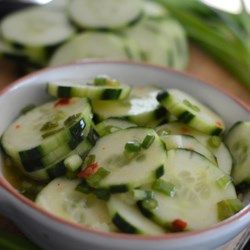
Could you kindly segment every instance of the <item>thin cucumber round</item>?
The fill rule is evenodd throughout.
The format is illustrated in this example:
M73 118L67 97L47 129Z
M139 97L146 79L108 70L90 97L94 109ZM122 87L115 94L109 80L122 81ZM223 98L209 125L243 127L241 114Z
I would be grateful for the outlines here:
M160 178L166 183L170 183L174 188L174 193L171 195L167 195L156 191L154 198L158 204L158 208L150 210L139 205L139 206L143 214L150 218L163 227L171 231L178 231L195 230L207 227L220 221L217 209L217 205L220 201L228 199L235 199L237 198L234 186L230 180L230 177L214 165L203 156L193 151L181 149L169 150L167 154L167 159L165 163L166 169L166 173Z
M74 80L64 80L60 81L57 81L49 82L47 88L48 93L53 96L61 98L80 97L82 98L87 97L91 99L92 100L113 100L126 99L129 95L131 88L131 87L127 85L109 86L98 86L87 84L86 83L86 82Z
M125 192L143 184L150 182L158 178L162 175L163 165L166 155L165 148L157 134L152 129L140 128L129 128L127 129L123 129L103 137L99 139L94 147L88 155L95 155L95 161L99 166L104 168L110 172L106 177L102 179L98 185L102 188L109 188L111 192ZM139 146L140 150L134 153L126 150L126 146L128 143L137 145L142 143L148 135L153 137L153 141L147 149Z
M9 126L3 135L1 140L3 147L7 154L17 162L18 162L28 171L34 171L34 168L43 168L43 164L39 160L66 142L72 150L89 134L91 127L91 122L92 114L88 99L72 98L70 99L63 99L47 103L36 108L21 116L13 123ZM42 164L38 164L39 161Z
M108 203L108 207L112 221L120 231L125 233L132 234L137 234L156 235L163 234L164 230L143 216L137 208L133 202L133 198L128 194L117 194L112 196Z
M85 32L78 35L58 48L53 55L50 61L50 65L53 66L60 65L68 63L87 58L100 58L109 59L130 60L133 58L138 59L137 50L133 47L129 47L133 45L130 44L126 38L117 35L113 33L108 32L88 31L90 32Z
M56 10L51 10L43 8L31 8L19 11L5 17L1 23L0 27L3 38L11 42L15 43L20 44L26 47L46 47L58 44L68 39L73 35L74 31L67 18L64 13Z
M93 101L92 103L93 111L96 115L98 119L103 120L110 118L119 118L126 119L140 126L152 127L156 126L161 123L165 120L168 120L168 114L165 108L160 106L156 99L157 94L161 91L159 88L151 86L145 86L141 87L136 87L132 88L131 93L129 99L121 102L113 101Z
M52 180L58 177L66 175L68 171L67 163L64 160L73 155L79 155L83 160L89 152L93 146L93 144L87 139L82 142L73 150L69 153L63 156L55 162L52 164L47 166L40 169L39 169L34 165L34 169L38 169L38 170L31 171L33 172L28 171L22 167L19 163L14 161L19 167L24 174L32 179L40 181L45 181Z
M38 195L36 199L36 204L40 207L55 215L63 218L70 221L86 226L90 228L99 230L104 231L113 231L114 227L108 212L107 207L105 202L96 198L94 195L90 195L84 194L75 190L80 181L76 180L69 180L65 178L57 178L48 184Z
M191 96L179 90L175 89L170 89L159 94L158 93L157 100L166 108L167 108L170 113L177 117L179 121L189 124L192 127L206 134L213 135L218 135L222 133L225 128L224 123L220 117Z
M131 122L127 121L123 119L115 118L109 118L100 123L95 126L95 129L99 135L100 136L102 137L103 136L114 132L119 130L133 127L137 127L137 125Z
M234 159L234 165L232 173L232 176L236 185L243 183L250 185L250 136L249 138L250 132L250 122L238 122L231 128L225 138L225 142L232 154Z
M162 135L160 138L165 144L167 150L175 149L180 148L185 149L192 150L203 155L204 156L210 161L214 164L217 165L217 162L215 156L203 145L196 139L192 136L188 135Z
M165 124L157 127L156 130L159 135L167 134L174 135L190 135L197 139L200 143L204 145L216 158L218 166L222 170L226 173L230 175L233 163L233 159L231 154L226 145L222 142L216 147L212 147L209 142L210 141L212 137L197 130L196 130L185 124L177 122L170 122L172 123Z
M125 0L127 1L119 0L107 0L103 1L97 0L72 0L69 5L69 13L72 20L79 26L83 28L100 29L102 28L107 29L116 29L127 25L140 17L143 7L143 0Z

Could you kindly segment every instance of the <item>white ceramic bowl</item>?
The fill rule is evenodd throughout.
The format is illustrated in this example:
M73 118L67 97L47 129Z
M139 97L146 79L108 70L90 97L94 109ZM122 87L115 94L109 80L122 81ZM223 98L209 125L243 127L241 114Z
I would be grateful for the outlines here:
M123 234L98 232L75 224L70 223L48 213L39 208L32 202L18 193L8 182L0 172L0 211L14 221L26 235L44 249L51 250L59 249L64 250L81 250L85 249L106 250L140 250L193 249L213 249L225 243L234 237L245 228L250 225L250 205L246 198L245 202L247 206L240 212L227 220L205 229L192 232L173 234L167 234L164 236L155 237L133 236ZM49 99L45 89L47 81L68 78L84 78L88 79L99 74L107 74L124 82L133 85L157 84L163 87L171 87L178 88L196 97L216 111L223 117L228 127L238 120L250 120L250 107L231 97L207 84L181 73L163 68L135 63L119 62L104 62L88 62L48 69L27 76L17 81L5 89L0 94L0 135L17 115L20 109L26 105L32 103L41 103ZM0 166L2 166L2 158L0 158Z

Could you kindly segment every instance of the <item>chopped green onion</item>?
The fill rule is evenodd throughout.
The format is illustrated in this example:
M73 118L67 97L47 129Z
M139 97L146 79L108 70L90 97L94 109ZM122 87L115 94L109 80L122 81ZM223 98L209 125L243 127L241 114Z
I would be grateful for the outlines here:
M40 130L41 131L53 130L54 129L58 127L59 126L58 122L53 122L49 121L44 124L43 125Z
M85 159L84 164L85 166L89 166L91 164L95 162L95 157L96 159L95 155L92 154L88 155Z
M150 190L144 190L136 189L132 191L132 194L134 198L136 201L140 200L149 199L153 199L154 197L154 192Z
M26 106L20 111L21 114L25 114L30 111L36 107L36 105L32 104L30 104Z
M69 126L76 122L81 115L81 113L77 113L77 114L72 115L67 118L64 122L65 127L66 126Z
M221 144L221 138L217 136L211 136L208 140L208 145L213 148L218 148Z
M144 139L141 145L143 147L141 148L148 149L154 141L155 140L155 136L150 134L148 134Z
M90 187L86 181L87 180L82 180L80 184L75 188L75 190L83 193L88 194L92 192L92 188Z
M109 190L107 189L98 189L94 190L94 195L95 193L96 197L102 200L108 201L110 197L110 195L111 195Z
M141 143L140 143L136 141L129 141L131 142L127 142L125 146L125 151L132 153L136 153L140 151L141 149Z
M216 180L216 182L220 188L221 188L225 189L232 181L230 177L231 176L224 175L224 176L219 178L219 179Z
M153 199L144 199L142 202L142 206L147 209L150 210L156 209L158 205L158 204L157 200Z
M43 134L42 135L43 140L44 139L57 133L63 130L63 128L61 128L51 131L49 131Z
M155 181L152 185L153 190L157 191L171 197L174 197L176 193L176 189L174 185L172 183L164 181L165 180L159 179Z
M244 207L242 203L239 199L226 199L228 200L223 200L217 203L217 208L218 218L219 220L223 220L228 218L230 217L241 210Z
M108 175L110 174L110 171L106 170L106 169L101 167L101 168L98 169L97 172L92 175L86 179L87 182L89 186L93 187L97 187L100 181Z
M64 160L64 164L67 169L73 172L80 168L81 164L82 166L83 161L79 155L77 154L73 154L75 155L72 155L68 157Z

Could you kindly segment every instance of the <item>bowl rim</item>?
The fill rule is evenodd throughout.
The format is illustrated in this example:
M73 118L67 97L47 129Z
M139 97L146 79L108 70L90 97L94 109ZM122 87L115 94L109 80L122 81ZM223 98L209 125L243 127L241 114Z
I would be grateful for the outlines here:
M29 207L33 209L37 212L56 222L80 231L98 235L107 238L126 240L126 239L140 241L157 241L174 240L192 237L201 235L213 231L211 230L220 229L241 219L244 215L250 214L250 203L243 209L238 213L223 221L202 229L187 232L173 233L167 233L163 235L155 236L132 235L123 233L109 232L105 232L100 230L92 229L83 225L72 222L50 213L36 205L35 203L16 191L17 190L3 177L5 176L0 176L0 187L4 189L18 200ZM125 61L121 60L97 60L90 59L77 61L73 63L57 66L46 68L32 73L20 78L16 80L12 83L3 88L0 92L0 97L23 82L31 78L33 78L42 74L46 74L47 72L70 67L75 66L79 66L101 64L110 64L129 65L140 66L144 68L149 68L169 73L173 73L196 81L200 84L207 85L217 90L231 99L246 110L246 111L250 112L250 105L241 100L236 96L222 88L217 86L215 86L211 83L203 80L198 77L194 77L192 74L160 66L138 62Z

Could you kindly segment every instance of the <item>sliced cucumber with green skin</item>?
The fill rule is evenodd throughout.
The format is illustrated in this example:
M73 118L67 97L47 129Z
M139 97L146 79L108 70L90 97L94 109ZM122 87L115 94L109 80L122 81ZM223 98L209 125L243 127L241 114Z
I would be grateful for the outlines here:
M108 0L104 1L96 0L72 0L69 5L69 13L72 20L79 26L83 28L93 28L98 29L102 28L107 29L115 29L123 27L127 25L137 19L141 15L143 7L143 0L129 0L125 1L121 0Z
M211 147L209 141L212 137L201 132L196 130L185 124L177 122L172 122L170 123L159 126L156 128L156 132L160 135L166 134L175 135L190 135L197 139L200 143L207 147L210 152L213 153L216 158L219 168L223 170L226 173L230 175L233 163L233 159L231 154L226 145L225 145L222 141L218 147Z
M67 143L70 148L74 149L88 134L91 128L91 119L92 117L91 108L87 99L73 98L69 99L65 99L47 103L36 108L21 116L13 123L6 130L2 137L2 144L7 154L17 162L19 162L26 170L30 172L43 167L43 165L40 161L43 157L63 144Z
M74 31L67 18L64 13L56 10L51 10L43 8L30 8L23 10L19 11L5 17L1 23L0 27L3 38L8 41L22 45L29 48L42 48L58 44L68 39L73 35Z
M230 177L200 154L193 151L181 149L169 150L167 154L167 159L165 163L166 170L161 179L168 183L172 183L175 188L175 195L171 196L155 192L154 198L157 202L159 206L155 209L149 210L147 208L139 206L143 214L170 231L195 230L206 227L219 222L217 210L217 203L223 200L237 198L234 186L230 181ZM178 221L182 221L185 222L186 226L178 229Z
M218 135L222 133L225 128L224 123L219 116L189 95L179 90L175 89L170 89L159 94L158 93L157 99L162 105L168 109L170 113L177 117L179 121L186 123L190 126L206 134L213 135Z
M117 118L118 119L113 118L109 118L100 123L95 126L95 128L97 132L101 137L119 130L133 127L137 127L137 125L126 120Z
M61 98L80 97L82 98L87 97L91 99L92 100L116 100L125 99L129 96L131 88L131 87L127 85L109 86L103 86L89 85L84 82L80 80L63 80L61 81L57 81L49 82L47 86L47 90L50 95Z
M108 207L112 221L120 231L125 233L132 234L137 234L156 235L163 234L164 230L143 216L139 211L133 202L133 198L128 194L118 194L112 195L108 203Z
M165 147L156 133L152 129L140 128L128 128L110 134L99 139L94 148L90 151L89 155L95 155L95 161L99 167L102 167L111 172L99 182L99 188L109 188L111 192L117 193L118 192L125 192L141 185L152 181L160 177L164 173L163 165L166 155ZM126 149L126 144L131 142L138 144L140 149L134 154L127 154ZM144 149L142 143L147 135L154 136L154 140L147 149ZM128 145L132 147L135 145Z
M139 46L141 54L141 59L146 62L154 64L163 65L168 65L168 61L166 58L168 49L167 47L168 43L167 45L165 38L162 33L159 29L159 25L158 21L150 19L144 19L136 25L131 27L124 31L127 37L128 37L135 41Z
M168 114L165 108L160 106L156 99L157 94L161 91L159 88L151 86L144 86L142 87L136 87L132 88L130 96L128 100L118 102L116 101L93 101L92 103L93 111L97 116L98 119L103 120L110 118L119 118L126 119L140 126L152 127L156 126L165 120L168 120Z
M217 165L217 162L215 156L203 145L196 139L192 136L188 135L162 135L160 138L165 144L167 150L175 149L179 148L192 150L203 155L204 156L210 161L214 164Z
M250 185L250 136L249 138L250 132L250 122L238 122L230 129L225 138L225 142L233 156L234 160L234 165L232 173L232 176L236 185L243 183Z
M58 48L53 55L50 61L50 66L62 65L68 63L87 58L101 58L108 59L127 60L131 60L131 57L138 59L137 50L133 48L131 49L126 38L117 35L113 33L107 32L90 32L85 32L78 35Z
M14 161L20 168L21 170L24 174L32 179L40 181L45 181L52 180L56 178L64 175L68 172L68 168L66 164L65 159L66 159L71 156L76 154L80 156L83 160L89 152L93 146L93 144L87 139L82 142L73 150L69 153L65 155L52 164L41 169L30 172L26 171L19 163Z
M113 231L114 227L108 212L107 207L105 202L96 198L94 195L90 195L84 194L75 190L76 186L79 184L79 180L69 180L65 178L57 178L48 184L38 195L35 202L38 206L55 215L63 218L69 221L77 223L88 227L94 229L104 231Z

